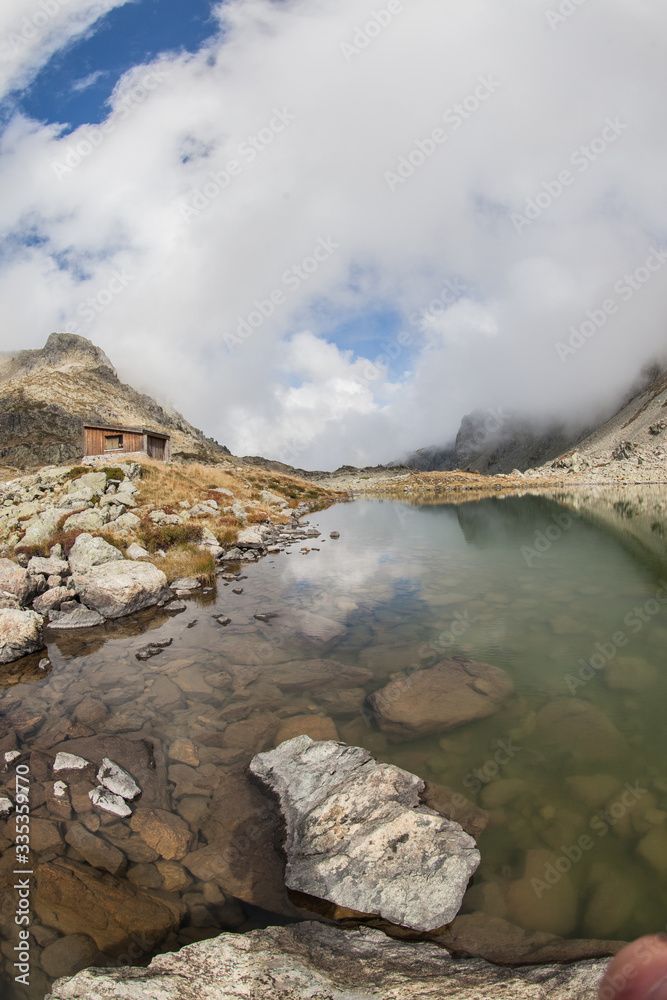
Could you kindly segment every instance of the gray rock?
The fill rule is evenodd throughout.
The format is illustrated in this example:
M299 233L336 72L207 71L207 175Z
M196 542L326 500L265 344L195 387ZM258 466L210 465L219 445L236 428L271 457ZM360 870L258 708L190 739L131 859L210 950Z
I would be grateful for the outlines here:
M11 594L4 591L0 591L0 609L22 610L22 606L18 598Z
M128 512L121 515L113 521L113 531L116 532L126 532L124 533L135 531L139 526L141 522L138 516L128 511Z
M282 508L287 506L288 502L281 496L266 490L262 490L260 496L261 502L265 504L276 505Z
M37 519L29 525L22 540L22 544L29 545L42 545L46 544L57 530L62 516L62 512L54 509L48 509L40 514Z
M167 585L167 576L150 563L123 560L110 562L93 567L89 572L75 576L75 585L82 602L96 610L106 618L118 618L155 605L161 600L169 600L172 595Z
M126 494L132 496L136 496L140 491L129 479L122 481L118 487L117 494Z
M96 495L90 488L82 488L82 489L68 493L58 501L57 508L63 511L75 512L93 507L93 502Z
M249 549L260 550L264 548L268 539L273 536L273 530L271 527L262 525L253 525L240 531L237 538L236 547L242 550Z
M71 979L56 982L46 1000L185 1000L190 997L215 997L221 1000L401 1000L505 1000L509 997L525 1000L592 1000L608 963L598 959L573 964L511 969L494 966L481 959L452 958L447 951L429 942L407 942L391 939L378 930L362 927L351 931L315 922L304 922L288 926L272 927L243 934L228 933L155 958L149 967L83 971Z
M451 922L459 911L469 880L481 861L474 840L457 825L419 803L424 781L392 765L378 764L366 750L331 741L316 742L306 736L300 736L252 759L249 770L273 793L278 795L286 826L286 884L290 888L421 931L429 931Z
M101 538L94 537L88 533L83 533L76 538L69 555L69 566L73 574L81 574L89 572L93 568L110 562L123 560L123 555L121 551Z
M109 516L107 510L101 511L94 509L82 511L71 515L64 523L64 530L68 531L75 530L81 530L85 532L98 531L102 529L109 521Z
M92 491L93 495L100 496L104 494L106 487L106 474L103 472L89 472L70 482L68 489L69 494L74 493L86 488Z
M60 630L87 628L97 626L104 623L104 617L96 611L78 604L73 610L51 611L49 614L49 629Z
M151 521L159 525L179 525L183 523L183 519L179 515L173 514L169 514L162 510L156 510L150 512L149 516Z
M215 507L211 506L216 502L211 500L210 503L198 503L191 507L187 512L187 517L209 517L214 516L217 512L217 503Z
M36 652L44 647L43 636L44 623L42 617L34 611L28 611L9 609L1 609L0 614L0 664L10 663L24 656Z
M137 543L133 542L126 550L126 557L131 560L135 561L140 559L149 558L150 554L147 550Z
M224 558L228 561L232 562L236 562L240 560L243 554L239 548L235 547L228 550L224 553Z
M175 591L193 591L199 589L201 586L200 581L196 578L180 578L172 581L171 588Z
M42 574L47 577L52 575L65 576L70 573L68 562L63 559L59 559L52 556L49 558L44 558L35 556L31 558L28 564L27 569L28 574L33 575Z
M0 558L0 591L15 596L20 604L28 604L38 592L39 588L38 581L26 570L10 559Z
M48 590L34 599L33 606L38 613L45 615L52 610L56 611L60 609L61 604L71 598L71 593L67 587L59 586Z
M97 774L97 779L99 783L110 791L126 800L131 801L141 793L141 789L129 773L108 758L104 758Z

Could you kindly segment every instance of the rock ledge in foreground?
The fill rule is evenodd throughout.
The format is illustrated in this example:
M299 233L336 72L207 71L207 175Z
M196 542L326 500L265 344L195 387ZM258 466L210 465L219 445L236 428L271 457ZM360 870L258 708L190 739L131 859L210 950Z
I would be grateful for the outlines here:
M393 923L421 931L432 930L451 922L459 911L469 880L481 861L475 842L460 826L419 803L424 781L393 765L379 764L366 750L333 741L316 742L304 735L281 744L277 749L253 757L249 771L279 799L286 826L285 852L287 857L285 881L289 888L362 912L377 915Z
M47 1000L174 1000L190 1000L194 997L214 997L218 1000L352 1000L461 1000L507 1000L508 996L528 1000L591 1000L595 995L607 961L588 961L576 964L513 969L499 968L479 959L455 959L434 944L397 942L376 930L361 928L352 932L314 922L256 930L243 935L229 933L155 958L147 969L89 970L56 982Z

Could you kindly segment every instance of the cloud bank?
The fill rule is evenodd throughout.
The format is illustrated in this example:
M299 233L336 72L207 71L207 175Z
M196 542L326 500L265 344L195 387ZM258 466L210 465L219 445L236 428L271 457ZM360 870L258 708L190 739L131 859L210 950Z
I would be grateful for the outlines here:
M517 409L540 418L590 416L619 398L645 361L663 353L667 265L664 78L667 11L645 0L609 0L605 3L530 0L379 0L375 5L349 0L238 0L217 8L220 32L196 55L171 55L132 70L115 89L106 119L64 136L58 126L12 116L0 144L0 184L2 350L41 345L51 330L77 331L103 348L128 381L169 401L237 454L263 454L311 469L386 461L419 446L451 440L464 413L474 408ZM89 24L100 4L69 1L62 16L6 71L5 92ZM354 346L336 336L337 323L375 312L400 317L379 337L366 337L362 318ZM23 16L24 4L11 0L2 11L2 29Z

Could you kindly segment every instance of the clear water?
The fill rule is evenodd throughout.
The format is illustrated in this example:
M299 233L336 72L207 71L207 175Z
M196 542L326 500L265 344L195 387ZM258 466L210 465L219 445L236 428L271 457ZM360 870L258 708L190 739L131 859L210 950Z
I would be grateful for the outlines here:
M336 506L309 518L323 534L244 570L245 579L191 600L186 613L172 619L151 612L77 636L61 636L48 646L53 670L41 676L32 658L25 673L6 671L12 682L0 694L0 736L19 719L42 713L45 720L23 740L24 747L69 723L82 699L91 692L108 706L108 717L94 726L96 732L144 731L168 744L176 737L203 738L225 730L230 691L197 692L198 682L233 664L323 656L374 671L368 694L404 671L428 667L447 656L461 654L504 668L515 683L514 697L494 716L436 736L400 743L388 741L361 706L335 709L326 690L263 693L254 706L251 684L248 711L275 712L282 717L317 711L332 717L341 739L457 792L489 812L489 824L478 839L483 861L463 908L504 917L530 931L545 930L572 937L627 939L664 928L667 905L667 671L664 664L667 606L655 599L667 574L660 549L662 532L654 527L655 547L624 544L624 537L575 514L566 526L562 507L550 499L525 496L455 505L365 501ZM306 610L344 625L342 634L325 643L290 638L276 643L276 625L257 622L255 613ZM156 710L149 691L161 673L177 679L187 669L190 689L182 706L164 714ZM162 655L141 663L133 655L147 640L174 638ZM2 911L5 964L13 928L6 902ZM14 995L41 997L48 979L36 971L31 989ZM225 630L211 616L223 613L233 620ZM579 703L575 723L568 716L572 697Z

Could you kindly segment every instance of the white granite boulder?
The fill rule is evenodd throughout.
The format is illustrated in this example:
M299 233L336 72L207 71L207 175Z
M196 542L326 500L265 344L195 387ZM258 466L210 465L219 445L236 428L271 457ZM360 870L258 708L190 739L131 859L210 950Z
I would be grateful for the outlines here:
M33 611L2 609L0 613L0 664L10 663L26 655L39 651L44 646L43 637L44 622L41 616Z
M123 555L121 551L101 538L95 537L85 532L77 537L69 553L69 566L73 574L84 574L93 568L110 562L123 560Z
M167 576L150 563L122 560L108 562L91 568L88 572L75 575L74 580L77 592L83 604L97 611L106 618L118 618L158 604L159 600L171 600L172 594L167 585Z
M374 929L363 927L351 930L312 921L283 926L274 926L242 934L228 933L155 957L148 968L92 969L78 973L74 978L58 980L45 1000L184 1000L194 997L227 1000L397 1000L507 1000L514 997L529 1000L593 1000L607 964L605 960L515 968L498 967L476 958L455 958L434 943L397 941Z
M429 931L451 922L459 911L469 881L481 860L474 840L460 826L419 803L424 784L420 778L392 765L378 763L366 750L332 741L315 742L307 736L299 736L268 752L256 755L250 763L250 772L279 799L286 826L285 852L287 859L285 878L287 887L362 912L377 915L396 924L420 931Z

